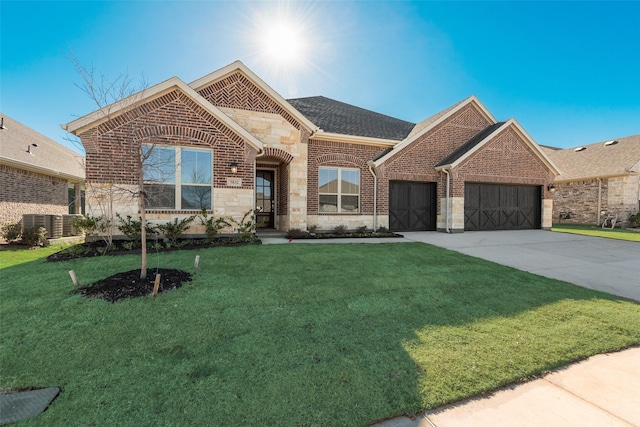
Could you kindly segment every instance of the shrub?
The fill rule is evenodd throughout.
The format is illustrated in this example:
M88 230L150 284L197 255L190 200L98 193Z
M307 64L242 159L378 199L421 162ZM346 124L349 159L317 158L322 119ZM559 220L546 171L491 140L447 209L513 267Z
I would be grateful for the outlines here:
M131 240L137 243L141 243L141 227L142 219L134 220L129 214L125 219L116 212L116 216L120 223L117 228L126 236ZM145 229L146 227L146 232L149 236L157 231L154 226L147 223Z
M173 222L166 223L157 225L156 228L172 245L176 246L178 245L178 241L182 236L190 227L190 223L195 219L195 215L194 215L181 219L175 218Z
M43 246L46 241L47 232L44 227L34 227L24 231L22 234L22 242L27 245L31 247L39 246Z
M216 219L208 216L205 208L202 208L202 212L199 216L200 218L201 224L205 226L205 231L207 240L212 240L220 231L222 229L227 226L231 226L231 224L225 219L221 217Z
M15 241L19 239L22 233L21 226L20 224L12 223L7 223L2 226L0 233L0 236L8 242Z
M78 229L82 232L89 236L96 236L100 234L108 232L111 224L111 221L102 215L98 216L85 215L84 217L78 218L73 222L73 226Z
M231 222L237 226L237 232L246 238L256 231L255 213L255 209L251 209L243 216L242 220L238 222L232 218Z
M636 227L640 226L640 212L637 213L628 215L630 216L628 218L631 227Z
M287 232L285 236L289 239L307 237L307 232L297 228L292 228L287 231Z
M339 225L335 227L334 230L336 234L341 235L346 234L348 230L346 225Z
M380 226L379 228L378 226L377 233L388 233L389 231L386 227L382 226Z
M360 227L358 227L357 232L357 233L362 234L366 234L370 232L370 231L366 225Z
M312 234L316 233L318 226L316 225L311 225L307 227L308 232Z

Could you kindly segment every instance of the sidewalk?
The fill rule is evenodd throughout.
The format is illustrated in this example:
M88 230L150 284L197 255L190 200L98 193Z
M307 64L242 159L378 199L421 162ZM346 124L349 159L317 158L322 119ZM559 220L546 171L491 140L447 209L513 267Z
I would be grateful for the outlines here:
M489 395L472 399L426 412L415 420L403 416L372 425L372 427L503 427L521 426L552 427L604 426L640 427L640 347L634 347L620 352L597 355L578 363L559 368L539 379L501 389Z

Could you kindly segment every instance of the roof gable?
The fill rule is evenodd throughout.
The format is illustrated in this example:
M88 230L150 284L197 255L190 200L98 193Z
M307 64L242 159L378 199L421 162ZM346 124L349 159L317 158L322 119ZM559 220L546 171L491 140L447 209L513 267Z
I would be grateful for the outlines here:
M639 172L640 156L640 134L614 139L617 143L605 145L608 141L599 142L583 146L583 150L577 151L577 147L553 151L548 151L549 156L560 168L562 173L555 179L559 181L568 181L582 179L590 179L625 175Z
M154 100L174 90L178 89L194 102L221 122L248 143L258 150L262 150L263 146L262 142L244 129L216 107L212 105L183 81L176 77L173 77L165 81L115 103L111 105L82 117L62 126L62 128L76 135L78 135L89 129L93 128L132 109Z
M504 130L511 127L521 136L523 141L529 146L539 159L543 161L552 172L556 175L560 173L558 168L550 158L516 120L512 118L505 122L496 123L488 127L477 134L458 149L444 159L436 166L436 170L450 169L459 165L464 161L472 156Z
M492 124L498 123L495 118L478 99L474 94L464 100L457 103L417 124L407 137L386 154L378 159L374 161L374 166L378 167L428 132L449 118L453 116L468 105L471 105Z
M0 113L4 120L4 126L0 131L0 163L14 167L48 175L60 177L73 181L83 181L85 176L83 156L71 150L4 114Z
M267 98L273 103L271 111L265 110L267 112L274 112L281 115L296 127L296 123L305 128L310 132L314 132L318 127L309 120L292 106L279 94L268 85L240 61L236 61L224 67L190 83L189 85L192 89L201 94L206 98L210 98L214 91L206 90L226 79L230 81L231 85L237 86L239 81L244 79L263 94ZM254 111L256 100L250 95L242 93L233 95L237 98L245 98L243 103L252 103L246 107ZM223 101L218 104L221 106L227 104L226 94L222 94ZM214 104L219 103L214 99L208 99Z
M465 143L436 165L436 168L456 163L461 158L465 157L480 144L489 140L492 135L500 132L506 123L504 122L500 122L489 126L478 133L472 138Z
M287 101L320 128L318 132L323 132L354 136L400 141L407 137L415 124L389 116L321 96L290 99Z

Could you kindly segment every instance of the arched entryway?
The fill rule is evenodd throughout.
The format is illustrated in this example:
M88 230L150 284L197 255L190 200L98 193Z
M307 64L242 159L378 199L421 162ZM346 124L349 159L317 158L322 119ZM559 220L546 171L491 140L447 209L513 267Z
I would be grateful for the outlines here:
M288 228L286 225L288 219L289 203L289 163L294 159L292 155L280 149L270 147L266 147L263 154L256 159L256 178L255 190L256 212L256 224L259 229L284 229Z

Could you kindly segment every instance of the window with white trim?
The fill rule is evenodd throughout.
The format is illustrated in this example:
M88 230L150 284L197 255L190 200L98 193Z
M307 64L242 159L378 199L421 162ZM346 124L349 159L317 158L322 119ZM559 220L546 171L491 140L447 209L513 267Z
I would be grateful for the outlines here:
M211 150L204 149L143 145L143 177L146 196L146 207L150 209L189 210L211 209L213 174L213 158Z
M359 198L360 200L360 170L352 168L330 167L320 167L318 175L319 213L358 213L360 209Z

